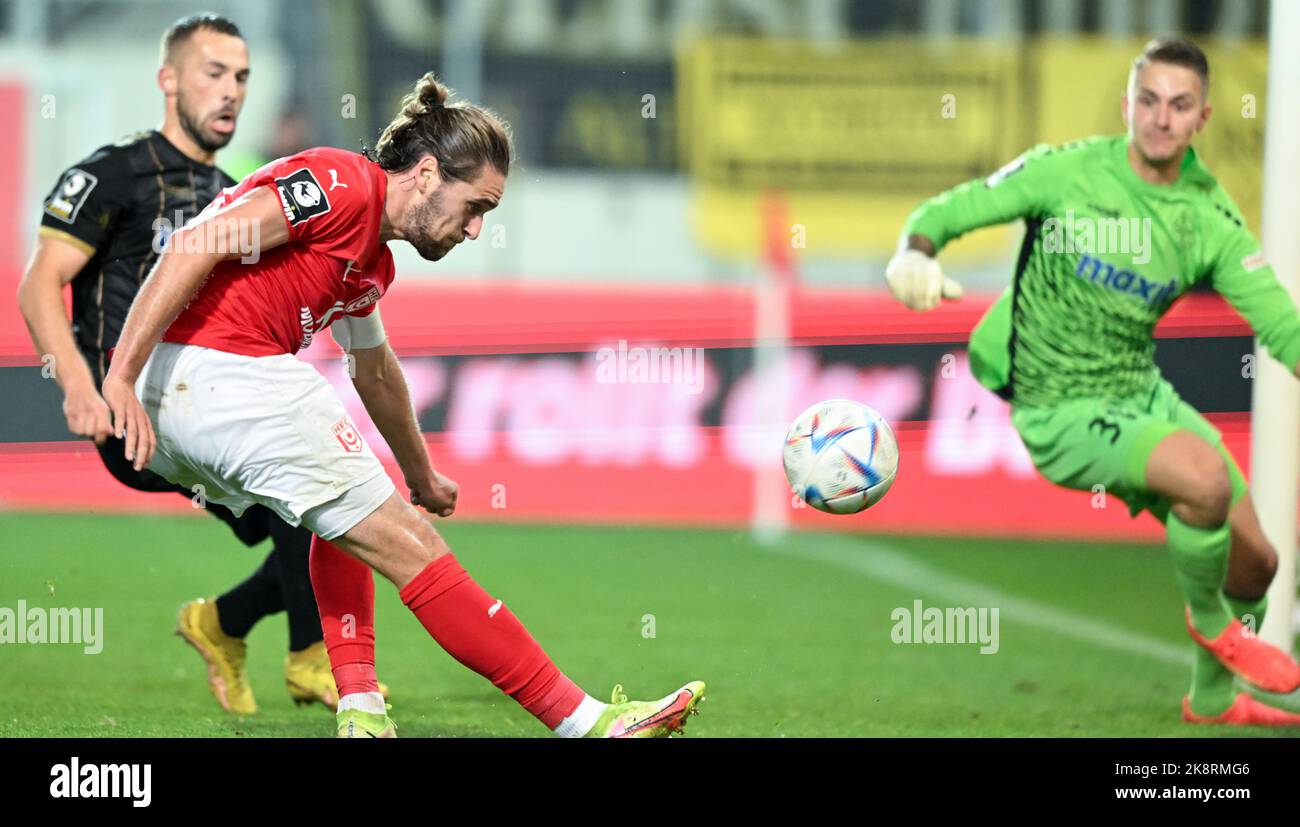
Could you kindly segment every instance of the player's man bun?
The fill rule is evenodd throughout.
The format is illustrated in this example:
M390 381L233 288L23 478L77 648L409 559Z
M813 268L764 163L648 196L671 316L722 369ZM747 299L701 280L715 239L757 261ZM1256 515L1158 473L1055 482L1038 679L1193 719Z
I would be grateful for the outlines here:
M416 83L414 91L404 99L402 115L413 118L428 113L432 108L444 105L451 93L449 89L435 78L432 73L428 73Z
M432 155L437 161L443 179L466 181L473 180L485 163L507 176L513 152L509 127L499 116L487 109L464 101L453 101L454 92L436 79L432 73L426 73L402 100L398 114L382 132L374 149L373 157L383 169L392 172L408 169L426 155Z

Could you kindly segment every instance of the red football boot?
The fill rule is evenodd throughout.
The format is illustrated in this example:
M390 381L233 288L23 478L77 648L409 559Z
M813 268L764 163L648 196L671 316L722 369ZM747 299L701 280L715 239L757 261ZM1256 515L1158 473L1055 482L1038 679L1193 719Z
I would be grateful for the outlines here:
M1183 719L1186 723L1273 726L1300 726L1300 715L1269 706L1255 699L1246 692L1240 692L1227 710L1216 716L1200 716L1191 711L1189 699L1185 696L1183 700Z
M1300 687L1300 666L1286 653L1263 640L1247 628L1236 618L1213 640L1209 640L1196 630L1191 621L1190 608L1185 611L1187 627L1193 640L1212 654L1219 662L1233 673L1259 689L1274 693L1290 693Z

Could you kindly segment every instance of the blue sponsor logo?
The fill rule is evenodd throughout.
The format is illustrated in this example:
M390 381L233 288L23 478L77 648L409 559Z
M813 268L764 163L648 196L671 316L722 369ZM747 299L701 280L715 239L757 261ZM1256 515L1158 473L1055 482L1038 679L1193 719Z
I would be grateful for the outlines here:
M1081 256L1074 274L1080 278L1119 292L1137 296L1150 305L1154 306L1164 304L1172 300L1178 288L1178 281L1175 277L1163 284L1151 281L1130 269L1118 269L1113 265L1086 254Z

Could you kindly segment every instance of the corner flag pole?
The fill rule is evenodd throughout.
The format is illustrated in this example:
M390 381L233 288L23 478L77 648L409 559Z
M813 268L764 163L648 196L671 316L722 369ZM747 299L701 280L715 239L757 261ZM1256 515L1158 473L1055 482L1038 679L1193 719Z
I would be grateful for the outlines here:
M1292 617L1296 599L1297 483L1300 478L1300 388L1290 366L1284 366L1262 352L1257 343L1252 406L1251 491L1264 533L1278 552L1278 570L1268 593L1270 607L1260 634L1265 640L1290 652L1294 641ZM1296 149L1300 126L1300 51L1294 47L1300 40L1300 4L1289 0L1272 0L1270 14L1262 224L1262 240L1267 257L1282 284L1294 299L1300 299L1300 236L1294 226L1300 214L1300 153Z
M756 388L754 426L763 439L772 434L778 435L771 445L770 458L765 452L754 469L751 532L758 542L769 545L783 539L788 528L792 495L781 464L781 438L788 424L790 401L789 351L791 290L797 279L797 270L791 246L787 200L782 192L773 190L764 194L761 201L763 244L763 266L755 283L754 332L754 374Z

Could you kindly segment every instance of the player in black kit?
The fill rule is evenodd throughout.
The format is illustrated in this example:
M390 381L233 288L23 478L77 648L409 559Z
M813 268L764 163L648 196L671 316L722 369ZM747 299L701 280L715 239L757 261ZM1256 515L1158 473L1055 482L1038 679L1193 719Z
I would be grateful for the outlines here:
M55 377L65 395L64 410L71 432L94 439L106 468L120 482L136 490L180 492L228 524L241 541L251 547L270 537L274 548L254 575L218 598L193 600L182 607L176 631L205 657L211 692L228 712L251 714L258 708L244 670L244 637L260 618L285 610L289 621L289 651L284 674L291 697L300 704L318 700L333 709L338 700L309 577L310 531L289 525L264 506L254 506L238 517L223 506L202 501L203 492L184 489L124 459L124 444L112 434L111 416L98 392L130 306L171 232L195 216L224 188L236 183L214 165L216 151L230 142L245 95L249 66L246 45L235 23L218 15L196 15L179 20L164 34L158 82L165 95L166 112L162 128L137 134L100 149L65 171L45 201L35 253L19 288L18 302L39 353L53 357ZM70 282L74 301L71 326L64 311L62 287Z

